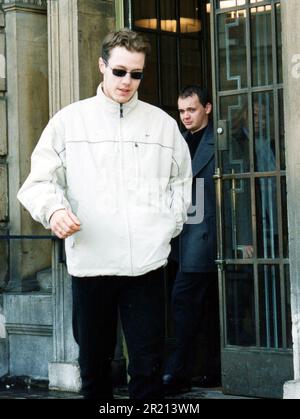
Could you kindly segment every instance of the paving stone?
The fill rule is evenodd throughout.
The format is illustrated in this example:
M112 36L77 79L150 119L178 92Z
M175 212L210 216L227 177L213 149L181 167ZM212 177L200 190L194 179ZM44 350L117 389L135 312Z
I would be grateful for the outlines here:
M28 386L28 388L23 388L12 385L7 385L6 388L0 387L0 399L82 399L82 396L77 393L63 392L44 389ZM179 395L166 397L166 399L216 399L248 399L248 397L243 397L224 395L221 388L211 389L197 387L193 387L190 391ZM128 394L127 387L119 387L114 390L114 396L116 400L129 399Z

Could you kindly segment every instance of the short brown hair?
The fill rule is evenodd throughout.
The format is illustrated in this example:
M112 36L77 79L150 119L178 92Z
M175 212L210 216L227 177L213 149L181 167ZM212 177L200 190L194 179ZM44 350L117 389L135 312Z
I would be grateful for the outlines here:
M150 44L147 38L142 34L131 30L127 28L124 28L118 31L109 33L105 38L102 45L102 58L107 61L110 57L110 51L116 47L123 47L132 52L139 52L144 53L146 57L150 52Z

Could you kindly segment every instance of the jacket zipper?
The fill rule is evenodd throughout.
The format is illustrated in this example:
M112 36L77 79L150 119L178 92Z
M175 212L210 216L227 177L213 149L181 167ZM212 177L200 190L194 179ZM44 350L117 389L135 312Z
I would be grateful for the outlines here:
M131 231L129 217L128 210L127 191L123 175L123 168L125 171L124 162L123 144L122 137L122 120L124 117L123 108L123 104L120 104L120 119L119 132L119 136L121 155L121 169L122 189L124 194L126 194L126 206L125 204L126 212L126 217L128 234L130 253L131 269L131 273L133 277L133 259L132 250Z
M139 146L137 142L135 142L134 147L135 164L136 182L140 181L139 180L140 171L139 156Z

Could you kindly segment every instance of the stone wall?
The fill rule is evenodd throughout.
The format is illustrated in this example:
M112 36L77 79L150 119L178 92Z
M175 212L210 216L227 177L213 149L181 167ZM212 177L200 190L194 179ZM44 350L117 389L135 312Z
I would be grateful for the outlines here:
M43 235L48 234L21 206L16 198L19 188L29 174L31 154L49 118L48 71L47 25L46 2L42 0L12 1L0 1L0 234L21 235ZM39 290L39 284L36 276L43 269L51 266L51 241L19 240L0 241L0 376L5 374L16 375L27 375L38 378L47 378L47 362L51 359L53 346L52 339L52 297L48 289ZM41 291L27 294L19 291ZM45 320L45 312L49 316Z
M80 98L85 98L95 94L100 78L98 66L98 61L100 54L100 50L101 42L109 31L115 30L116 21L115 12L115 6L113 1L81 0L78 3L78 18L79 34L78 38L79 60L80 94ZM102 25L98 23L102 21Z

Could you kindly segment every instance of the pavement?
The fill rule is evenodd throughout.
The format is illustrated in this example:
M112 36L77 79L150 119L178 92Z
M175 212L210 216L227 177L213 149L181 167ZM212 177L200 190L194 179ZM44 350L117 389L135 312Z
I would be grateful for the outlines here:
M0 399L61 399L82 399L82 396L77 393L66 392L50 390L44 385L31 384L30 382L23 384L17 382L11 383L7 382L5 383L1 382L0 385ZM168 396L164 399L190 400L194 399L249 399L248 397L240 396L225 395L220 387L214 388L210 388L192 387L190 391L174 396ZM117 400L124 400L129 399L126 385L115 388L113 397Z

